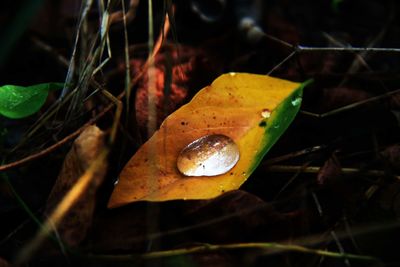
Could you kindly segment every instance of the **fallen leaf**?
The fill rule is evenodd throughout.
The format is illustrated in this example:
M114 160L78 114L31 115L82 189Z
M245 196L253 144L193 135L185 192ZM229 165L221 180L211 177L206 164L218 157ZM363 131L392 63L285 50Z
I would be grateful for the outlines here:
M69 190L72 188L77 181L89 167L92 162L97 158L104 146L104 134L97 126L88 126L75 141L71 149L68 153L64 161L62 169L50 194L46 206L45 214L50 214ZM95 196L97 189L102 182L106 171L106 166L104 163L103 167L97 170L88 189L77 202L69 211L61 223L57 227L57 232L68 245L74 246L80 243L85 237L88 229L91 224L93 213L95 206Z
M324 164L320 169L317 176L317 180L318 184L322 185L325 184L333 179L338 178L341 174L341 165L335 153L334 152L331 156Z
M118 182L107 205L111 208L117 207L131 202L143 200L152 201L163 201L177 199L207 199L215 197L227 191L239 188L242 183L247 179L267 152L289 125L300 108L303 84L296 83L262 75L239 73L231 73L220 76L211 85L204 88L195 95L191 102L182 107L165 119L159 130L140 148L123 169ZM227 173L215 176L203 177L193 177L185 176L177 170L177 159L180 151L190 143L199 138L210 134L221 134L230 138L239 146L240 158L236 165Z

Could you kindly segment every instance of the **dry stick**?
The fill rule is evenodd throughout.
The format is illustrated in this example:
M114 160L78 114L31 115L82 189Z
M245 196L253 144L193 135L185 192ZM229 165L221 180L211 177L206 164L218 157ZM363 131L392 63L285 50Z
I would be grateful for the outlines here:
M285 161L285 160L300 156L307 154L313 153L320 150L325 149L326 147L322 145L323 146L316 146L303 149L298 151L292 152L291 152L288 154L265 160L262 164L262 165L266 165L265 166L274 164L278 162Z
M282 45L291 49L297 52L386 52L388 53L393 52L400 53L400 48L386 48L364 47L354 47L350 46L344 47L312 47L300 45L293 45L289 43L268 34L264 33L264 35L266 38L278 43L282 44Z
M111 101L116 105L116 111L114 117L114 122L111 129L110 136L109 141L110 139L110 144L113 144L116 138L117 130L118 123L122 113L123 105L121 101L116 97L106 90L102 90L102 93Z
M295 46L295 49L299 52L351 52L386 52L388 53L393 52L400 53L400 48L385 48L365 47L312 47L297 45L299 46Z
M122 11L117 11L113 12L110 16L110 21L112 24L124 21L124 24L133 20L136 16L136 14L137 8L139 4L139 0L130 0L128 11L125 14L125 4L122 0L121 2L122 6L123 6Z
M150 57L148 63L149 61L149 67L147 68L148 84L147 92L148 112L148 121L147 128L148 134L152 135L156 129L157 121L156 98L156 85L155 68L154 57ZM148 50L150 54L154 47L154 43L153 20L152 0L148 0Z
M370 256L351 254L334 252L325 250L309 248L297 245L273 243L245 243L229 244L217 245L207 244L195 247L171 250L150 252L140 255L92 255L91 257L95 259L99 259L117 261L128 261L136 259L153 259L176 256L205 252L227 250L250 249L261 249L271 253L276 253L284 251L290 251L302 253L311 254L334 258L364 261L380 261L377 258Z
M271 75L273 72L279 68L285 63L293 57L297 52L298 51L292 51L291 53L280 62L271 69L267 74L267 75Z
M348 110L353 109L362 105L372 102L387 98L388 97L395 94L400 93L400 89L398 89L381 95L369 98L368 99L353 103L327 112L322 114L317 114L312 112L304 111L302 109L301 113L308 115L313 117L322 118L334 115Z
M318 173L321 167L317 166L310 166L306 167L300 166L275 165L267 167L268 170L272 172L294 172L313 173ZM364 172L359 169L355 168L341 168L341 172L345 174L353 174L362 172L364 174L368 176L373 176L377 177L386 175L387 174L383 171L379 170L369 170ZM393 176L397 179L400 180L400 176Z
M13 168L17 167L31 161L35 160L52 152L73 139L86 129L89 126L93 124L107 113L113 107L114 103L111 103L98 114L74 132L64 138L51 146L36 153L28 156L19 160L3 165L0 166L0 171L4 171ZM120 98L121 95L117 97Z
M76 35L75 37L73 49L69 63L66 80L66 84L63 89L61 93L61 97L64 97L67 93L68 89L69 91L68 85L72 80L73 76L75 72L75 62L76 52L80 35L81 27L82 29L83 22L88 14L90 9L93 2L94 1L90 0L85 2L85 5L82 1L82 7L79 20L78 22Z
M39 47L41 49L48 53L52 56L63 66L68 68L69 64L68 60L63 56L60 54L52 47L38 38L36 37L34 37L30 38L32 39L33 43Z
M151 259L163 257L167 257L179 255L183 255L201 252L209 251L222 250L251 249L257 248L262 249L267 249L285 251L293 251L302 253L313 254L330 257L337 258L344 258L357 260L370 261L376 261L379 259L369 256L340 253L333 252L324 250L314 249L309 248L301 246L288 244L270 243L240 243L236 244L212 245L206 245L184 249L179 249L166 251L152 252L141 255L145 259Z
M121 1L123 14L124 37L124 50L125 70L125 82L126 100L126 104L125 102L126 108L126 120L128 120L129 116L130 108L131 90L132 88L130 84L131 80L130 60L129 53L129 45L127 29L127 19L125 11L125 5L124 1ZM135 10L134 14L136 14L136 8L135 6ZM137 4L139 3L134 2L133 4ZM132 4L132 0L131 3Z

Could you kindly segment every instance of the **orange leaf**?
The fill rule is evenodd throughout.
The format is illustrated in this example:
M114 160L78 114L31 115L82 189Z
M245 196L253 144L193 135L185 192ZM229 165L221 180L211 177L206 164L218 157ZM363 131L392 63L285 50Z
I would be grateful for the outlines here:
M215 197L226 191L237 189L246 180L268 150L276 141L292 121L300 106L302 90L300 84L262 75L242 73L230 73L219 76L211 85L204 88L195 95L191 102L180 108L165 119L160 128L136 153L122 170L119 180L112 194L108 204L110 208L121 206L136 201L163 201L177 199L206 199ZM188 177L181 174L177 168L177 158L181 150L194 140L209 134L220 134L228 136L239 146L240 158L236 165L227 173L215 176Z

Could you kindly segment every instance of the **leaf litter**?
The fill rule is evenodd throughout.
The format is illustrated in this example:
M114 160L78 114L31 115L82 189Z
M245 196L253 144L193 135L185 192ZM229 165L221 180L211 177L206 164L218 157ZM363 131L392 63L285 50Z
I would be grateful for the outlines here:
M399 130L397 100L399 57L395 49L389 49L384 52L351 49L355 47L393 47L398 41L398 27L393 22L393 14L399 9L385 2L371 1L341 1L331 10L331 3L308 4L267 2L258 10L262 19L258 20L256 14L251 14L267 33L258 44L249 44L231 29L236 24L235 17L247 14L246 5L226 9L232 16L221 17L225 23L209 25L192 13L189 4L179 3L172 9L172 1L166 1L179 41L188 45L202 59L190 61L192 73L209 78L194 83L191 75L179 81L169 69L173 65L159 68L161 76L156 79L160 89L174 81L187 93L186 101L202 87L223 72L236 71L266 73L272 70L272 75L295 81L313 78L315 82L305 90L301 113L266 158L280 159L280 172L261 164L239 191L227 192L214 199L199 201L173 201L157 204L139 202L110 211L105 208L115 178L136 149L131 133L137 130L133 118L128 118L120 123L116 140L109 160L110 168L95 202L96 208L93 213L88 209L80 215L81 221L94 215L92 223L82 223L82 228L77 227L78 237L70 242L79 253L54 249L51 254L43 248L39 257L30 259L31 266L41 266L45 263L67 264L65 258L82 263L83 259L96 266L109 264L126 263L138 257L138 265L159 264L176 267L177 263L204 265L263 266L267 265L292 266L314 265L323 266L350 264L357 265L357 259L340 257L343 253L376 256L383 263L400 261L395 251L398 233L398 157L397 149ZM103 109L106 103L103 97L95 93L106 89L117 96L123 89L124 71L114 66L124 66L120 52L113 50L112 57L102 70L104 77L91 71L78 75L83 87L89 86L88 99L74 98L82 109L64 122L65 108L56 107L58 116L40 120L40 130L29 135L28 142L18 147L17 154L9 153L8 136L16 136L15 122L0 119L9 133L5 139L4 161L11 162L57 141ZM17 190L24 199L37 199L30 205L40 214L56 176L55 167L37 168L40 161L26 161L6 170L11 182L19 189L29 180L36 179L29 190ZM1 256L8 260L19 250L21 240L29 240L36 232L30 224L8 236L10 226L18 224L25 213L15 208L7 193L0 193L6 226L2 230L2 236L7 236L1 244ZM56 71L65 72L47 52L36 56L28 37L17 55L11 55L11 62L45 63L25 71L23 84L35 84L43 82L43 74L36 71L45 67L46 81ZM146 27L139 27L148 20L145 1L130 1L136 15L128 17L129 41L135 44L147 38ZM329 255L317 254L289 253L281 248L239 247L256 241L284 243L288 241L305 249L311 247L334 253ZM77 50L80 59L90 59L93 54L85 49L85 42L95 35L84 31L97 23L84 24L81 45ZM8 64L3 76L8 76L6 84L14 84L21 79L21 64ZM32 26L32 31L58 38L63 30L54 31L58 24L47 23ZM112 25L110 41L118 47L120 30L119 25ZM63 156L62 150L52 150L51 159L61 163ZM109 129L112 119L108 112L98 122ZM293 151L302 151L310 147L322 147L322 149L294 156ZM137 77L144 67L132 64L132 77ZM50 42L57 54L64 53L66 47ZM233 242L236 250L211 245ZM370 258L361 265L370 266L378 264ZM160 90L160 99L171 94L169 90ZM156 18L162 8L153 1ZM87 10L85 20L90 21L95 14ZM275 199L276 194L289 181L290 185ZM179 100L165 116L185 102ZM140 57L136 52L129 55L133 60ZM92 78L105 87L95 87ZM77 66L74 71L84 70L85 66ZM37 117L33 116L24 122L33 122ZM196 255L188 249L203 251ZM125 19L119 11L119 23ZM293 52L297 44L305 44ZM6 192L6 184L2 185L2 192ZM60 146L67 149L67 141ZM144 107L137 110L146 114ZM65 127L60 131L60 120ZM77 65L87 61L76 60ZM46 61L55 62L48 67ZM146 81L139 85L145 89ZM64 8L73 4L63 3ZM74 40L72 35L64 39ZM146 115L141 123L146 124ZM199 241L207 244L198 246Z

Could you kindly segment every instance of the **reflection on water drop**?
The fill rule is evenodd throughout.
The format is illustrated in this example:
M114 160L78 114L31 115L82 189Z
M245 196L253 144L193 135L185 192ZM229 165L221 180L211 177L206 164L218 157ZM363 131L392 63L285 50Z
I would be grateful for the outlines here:
M261 113L262 117L265 118L269 118L271 115L271 111L268 109L263 109Z
M301 97L297 97L291 101L291 104L294 106L300 105L302 100L302 98Z
M194 141L185 147L180 153L177 160L177 167L181 173L187 176L214 176L226 173L234 167L239 159L239 149L232 139L224 135L218 134L206 135Z

